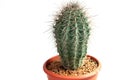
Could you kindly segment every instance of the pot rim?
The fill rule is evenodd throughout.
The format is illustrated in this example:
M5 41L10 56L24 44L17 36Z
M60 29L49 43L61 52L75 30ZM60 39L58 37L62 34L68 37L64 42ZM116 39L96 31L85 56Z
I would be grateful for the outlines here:
M52 76L59 78L70 79L82 79L94 76L94 75L98 74L99 70L100 72L101 65L100 61L94 57L90 55L87 55L87 56L92 58L93 59L98 63L98 68L97 66L96 70L92 71L91 73L79 76L65 76L57 74L51 71L46 68L47 64L54 60L54 59L58 58L58 60L60 60L60 56L59 55L55 55L57 56L54 56L50 58L44 63L43 68L44 71L47 75Z

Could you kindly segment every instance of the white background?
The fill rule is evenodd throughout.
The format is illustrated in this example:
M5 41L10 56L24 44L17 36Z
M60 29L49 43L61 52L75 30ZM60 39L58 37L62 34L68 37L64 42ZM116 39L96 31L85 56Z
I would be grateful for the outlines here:
M0 0L0 80L47 80L46 74L43 71L43 63L49 58L55 55L57 55L57 53L54 40L52 33L51 20L52 22L53 17L56 13L62 6L65 2L70 2L67 0ZM92 31L91 36L89 41L88 54L92 55L99 59L100 60L102 64L102 68L99 74L98 79L99 80L120 80L119 74L120 68L120 55L119 57L120 51L120 4L119 0L79 0L79 1L85 8L90 16L91 23L92 27Z

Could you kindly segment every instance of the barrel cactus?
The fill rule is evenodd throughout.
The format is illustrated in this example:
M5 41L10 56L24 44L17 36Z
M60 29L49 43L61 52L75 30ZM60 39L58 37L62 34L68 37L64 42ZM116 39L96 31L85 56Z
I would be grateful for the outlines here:
M69 69L72 70L76 69L81 66L85 57L87 53L87 45L90 33L90 27L89 25L88 18L85 14L85 12L83 8L80 7L78 3L70 3L68 4L64 7L62 9L57 15L54 21L53 30L54 35L56 42L57 50L61 59L62 64L65 69Z

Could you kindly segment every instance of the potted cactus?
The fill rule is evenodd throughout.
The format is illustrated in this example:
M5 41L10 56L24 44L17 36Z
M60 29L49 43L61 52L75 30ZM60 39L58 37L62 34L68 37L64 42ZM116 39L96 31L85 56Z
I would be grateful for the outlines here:
M63 7L59 14L57 14L57 16L54 21L53 28L54 29L53 31L56 42L57 50L59 54L60 55L58 55L47 60L44 65L43 68L48 77L48 80L95 80L97 79L97 75L100 69L101 65L99 61L94 57L89 55L85 55L87 54L87 46L90 33L90 28L88 20L88 18L83 10L84 9L80 7L78 3L75 3L73 2L68 4L64 7Z

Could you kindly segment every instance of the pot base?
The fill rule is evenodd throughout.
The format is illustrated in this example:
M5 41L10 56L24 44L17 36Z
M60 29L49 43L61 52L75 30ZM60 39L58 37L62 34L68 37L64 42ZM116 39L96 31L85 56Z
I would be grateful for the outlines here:
M86 56L89 57L93 60L97 62L98 67L93 71L88 74L77 76L66 76L57 74L47 69L47 65L54 61L60 61L60 57L58 56L53 57L47 60L44 65L43 68L46 73L48 77L48 80L96 80L97 79L97 75L100 69L101 65L99 61L95 58L89 55Z

